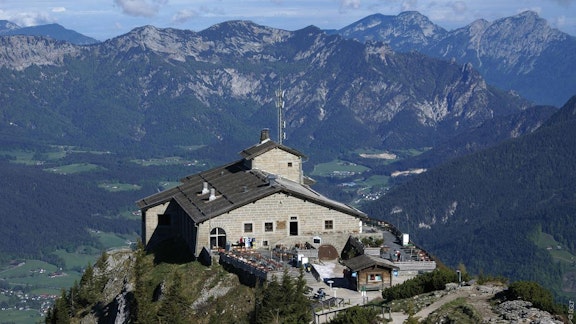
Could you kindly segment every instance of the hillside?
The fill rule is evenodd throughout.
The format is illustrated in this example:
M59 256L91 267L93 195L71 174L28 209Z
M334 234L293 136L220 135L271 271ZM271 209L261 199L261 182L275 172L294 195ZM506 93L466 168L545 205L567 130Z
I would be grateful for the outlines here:
M457 278L452 270L440 270L409 280L420 283L415 287L408 282L394 287L394 291L410 292L408 298L395 298L389 303L380 292L371 293L368 307L360 307L346 298L342 306L328 308L303 291L298 290L299 285L327 285L318 282L310 275L312 282L284 276L254 287L248 287L240 283L236 275L228 272L217 263L207 267L176 252L181 246L175 242L166 242L162 248L148 254L141 251L118 250L102 256L94 266L87 269L80 283L63 293L46 317L48 323L57 323L70 320L84 322L114 322L229 323L268 323L278 321L304 323L293 319L292 315L301 311L310 314L312 307L320 316L316 319L323 323L350 323L353 317L356 323L378 323L385 322L400 323L416 319L429 323L448 320L460 323L477 323L482 321L506 324L512 320L538 320L548 323L562 323L560 317L552 315L543 309L566 312L552 304L552 295L543 288L531 283L520 283L509 287L498 281L477 283L472 281L461 286L452 281ZM266 312L266 303L275 305ZM387 321L375 321L381 316ZM296 306L295 300L302 304Z
M365 206L364 210L373 216L383 219L395 224L404 232L410 233L417 242L452 267L462 262L473 273L499 274L515 279L534 280L554 289L558 296L573 297L576 292L573 280L576 236L573 230L576 183L574 165L576 140L576 98L572 98L547 123L531 134L507 141L497 146L462 158L456 159L416 177L391 191L381 199Z

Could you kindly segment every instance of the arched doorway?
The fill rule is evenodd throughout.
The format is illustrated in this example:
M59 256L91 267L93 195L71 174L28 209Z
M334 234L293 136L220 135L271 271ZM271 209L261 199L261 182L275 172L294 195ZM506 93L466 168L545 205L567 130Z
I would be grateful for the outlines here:
M212 229L210 233L210 248L212 249L225 248L226 244L226 232L221 228L217 227L213 229Z

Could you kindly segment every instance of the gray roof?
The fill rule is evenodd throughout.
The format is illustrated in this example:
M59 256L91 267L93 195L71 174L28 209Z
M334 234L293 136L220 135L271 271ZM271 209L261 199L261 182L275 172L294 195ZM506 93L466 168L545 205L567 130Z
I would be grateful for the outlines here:
M275 142L271 140L267 140L263 142L255 145L240 152L241 156L248 160L249 160L273 149L278 148L293 154L300 157L306 158L306 156L300 152L296 150L291 148Z
M247 168L243 159L239 161L215 168L196 174L188 176L181 180L182 184L178 186L155 194L138 201L137 204L141 209L145 209L174 200L178 203L194 222L200 223L268 196L278 193L283 193L357 217L362 218L368 217L362 212L347 205L330 199L316 192L309 187L283 178L276 178L272 175L260 170L252 170ZM204 182L211 188L215 189L216 200L208 201L209 194L201 194ZM254 150L251 155L257 154Z
M344 265L348 267L351 271L355 272L377 265L385 268L394 269L398 269L398 267L388 260L380 257L370 255L362 254L351 259L343 261Z

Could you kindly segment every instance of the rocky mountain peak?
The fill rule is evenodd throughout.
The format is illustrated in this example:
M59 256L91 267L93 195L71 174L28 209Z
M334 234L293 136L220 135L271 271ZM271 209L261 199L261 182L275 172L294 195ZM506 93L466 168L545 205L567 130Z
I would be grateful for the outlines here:
M413 28L414 26L418 26L425 37L432 37L437 34L441 34L445 32L445 30L437 25L433 23L425 16L415 11L407 11L400 13L397 17L397 22L399 22L405 26L407 26L403 28Z
M6 20L0 20L0 34L5 34L3 33L9 32L16 29L21 28L18 25Z
M250 21L242 20L235 20L221 23L214 25L207 29L198 33L203 37L228 43L252 43L253 46L257 42L269 44L275 43L286 38L290 33L286 31L265 26L259 25Z
M426 16L414 11L405 11L396 16L387 16L379 14L369 16L357 22L339 30L338 33L345 37L366 41L367 40L378 40L393 44L393 47L399 50L419 44L428 44L446 32L443 28L432 23Z

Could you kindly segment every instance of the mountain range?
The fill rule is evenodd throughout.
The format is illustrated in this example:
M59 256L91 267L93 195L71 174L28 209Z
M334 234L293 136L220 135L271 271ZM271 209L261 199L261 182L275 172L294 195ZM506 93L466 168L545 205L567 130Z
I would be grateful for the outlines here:
M527 11L514 16L498 19L492 22L480 19L466 26L448 31L430 21L427 17L417 12L409 11L393 17L380 14L371 15L339 30L329 31L345 37L365 42L372 41L381 41L389 44L393 50L403 52L417 51L429 56L455 61L461 64L469 63L480 72L487 82L505 90L515 91L523 97L540 104L563 105L576 91L576 76L573 72L576 68L576 38L553 28L533 11Z
M50 24L35 26L21 27L14 23L4 20L0 20L0 36L3 35L9 36L14 35L21 35L38 36L50 38L61 41L63 41L78 45L88 45L98 43L99 41L90 37L81 34L73 30L68 29L58 24Z
M558 288L558 283L539 270L549 270L553 274L570 274L534 243L546 233L573 253L572 236L564 230L573 222L561 203L570 202L571 176L552 167L570 168L569 155L573 137L569 128L571 100L560 111L552 105L535 105L513 87L495 87L483 77L482 67L496 66L495 71L505 71L535 88L554 87L554 103L561 101L574 86L573 61L562 61L575 55L558 49L570 49L574 38L547 28L548 34L541 34L541 20L531 12L489 23L480 21L462 30L459 39L412 12L397 16L419 18L398 28L396 43L363 39L350 33L344 36L328 33L312 26L291 32L242 21L228 21L199 32L150 26L139 27L126 34L87 46L35 35L0 35L0 141L2 149L0 174L9 173L0 208L11 211L0 230L0 254L9 254L15 245L25 256L33 256L40 246L44 258L52 246L69 246L82 237L86 228L116 230L117 223L124 230L138 221L116 222L115 217L134 201L134 197L150 195L159 181L171 181L199 167L195 165L170 169L136 167L134 160L175 155L212 164L236 159L238 151L255 143L261 128L277 128L276 91L284 91L287 144L310 156L304 167L310 170L319 163L345 158L371 166L373 174L389 176L393 170L419 167L434 168L418 177L407 178L406 183L366 209L369 215L389 220L451 266L463 261L472 270L509 275L513 278L543 278ZM461 48L468 48L467 29L481 31L482 39L492 40L482 52L507 41L517 46L473 60L457 61L465 54L430 57L409 47L417 43L428 49L453 41ZM397 163L361 158L358 152L406 152L427 150L424 154ZM96 166L95 171L85 174L52 174L45 170L89 160ZM14 166L11 150L33 150L35 165ZM119 194L103 193L100 185L109 182L135 184L136 190ZM560 62L567 64L556 79L564 84L556 87L540 68L546 61L551 67ZM60 159L47 159L53 147L65 147L69 155ZM546 129L564 142L530 140L547 134ZM537 219L549 220L552 209L563 216L552 223L525 221ZM532 261L521 268L508 261L517 259ZM21 229L33 213L33 228ZM23 208L13 209L12 202L18 202ZM515 43L524 37L526 46ZM492 183L474 183L484 178ZM533 79L549 83L539 86ZM550 151L560 146L564 152ZM555 42L538 41L543 37Z
M6 138L17 137L113 150L131 147L143 153L191 145L223 146L218 152L232 152L249 144L249 134L257 134L260 128L276 126L275 91L281 87L285 91L287 131L289 145L323 153L314 156L332 160L339 152L364 148L387 149L432 146L462 132L477 127L496 116L514 115L530 107L529 101L489 86L470 64L462 65L429 58L419 53L398 53L381 43L362 43L327 34L312 26L292 33L243 21L232 21L219 24L198 33L184 30L164 29L146 26L99 44L80 46L32 36L1 37L0 78L4 89L1 104L0 136Z

